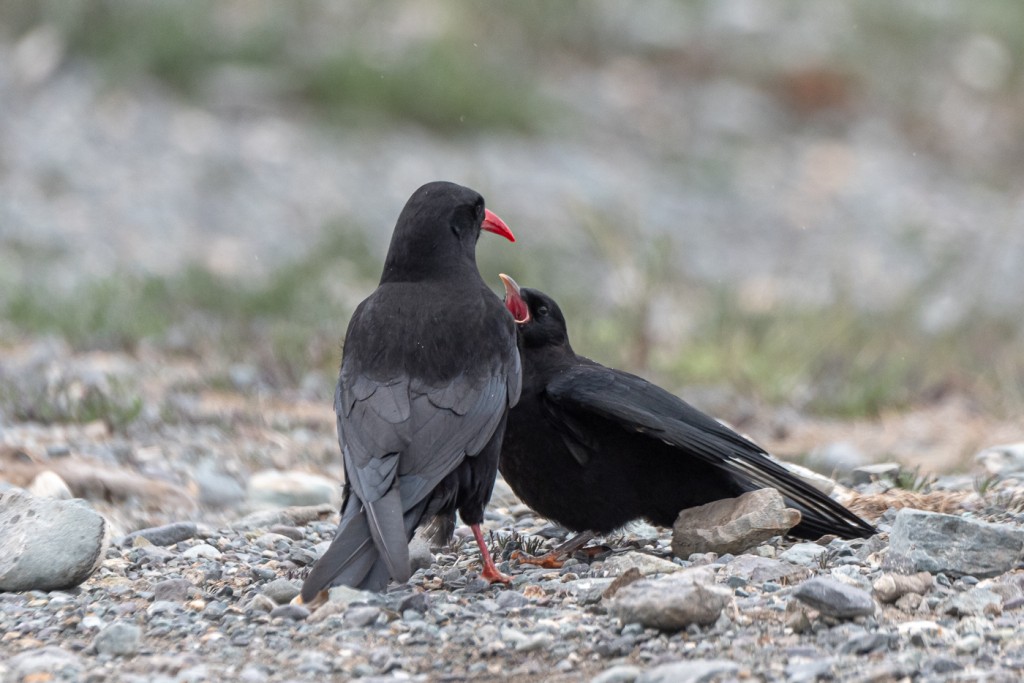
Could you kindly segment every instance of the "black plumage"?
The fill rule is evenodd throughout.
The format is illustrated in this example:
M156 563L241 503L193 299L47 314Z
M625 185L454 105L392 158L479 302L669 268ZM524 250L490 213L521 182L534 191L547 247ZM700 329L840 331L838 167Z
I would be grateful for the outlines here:
M657 525L671 526L681 510L768 486L778 489L790 506L802 512L802 520L790 534L811 540L830 533L846 538L869 537L875 529L846 508L792 474L757 445L663 389L633 374L611 369L575 354L569 342L565 320L557 304L543 292L520 287L504 274L506 305L517 321L521 338L524 388L518 405L510 412L499 470L513 490L532 509L573 531L606 533L641 517Z
M479 275L474 252L482 228L515 241L509 228L485 207L482 197L474 191L448 182L434 182L419 188L408 201L397 221L378 288L358 306L348 325L335 400L338 433L346 477L340 523L335 539L306 577L300 599L308 604L329 586L344 584L368 590L383 590L390 579L401 583L410 577L408 542L417 527L434 516L453 517L456 509L475 532L484 558L484 576L492 580L505 580L494 567L478 528L492 490L509 407L517 401L522 381L514 320Z

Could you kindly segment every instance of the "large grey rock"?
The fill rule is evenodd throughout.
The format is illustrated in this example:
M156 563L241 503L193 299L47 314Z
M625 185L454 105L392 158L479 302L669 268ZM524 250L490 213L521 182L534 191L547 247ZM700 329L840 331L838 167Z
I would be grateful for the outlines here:
M890 535L890 546L885 562L886 568L905 573L924 571L957 575L969 575L984 578L1000 575L1013 567L1024 553L1024 531L1012 526L977 521L957 516L902 508L897 514Z
M734 674L739 671L739 664L730 660L714 659L693 659L659 665L654 667L643 673L636 679L636 683L701 683L715 679L720 676Z
M57 590L74 587L86 580L99 565L109 544L109 530L105 519L80 500L67 501L47 498L37 498L16 489L0 494L0 591Z
M318 475L300 471L288 471L264 470L251 476L248 483L248 502L257 507L276 507L307 506L327 504L337 508L341 504L341 486L337 481Z
M815 577L803 583L794 591L793 596L825 615L840 618L850 618L874 614L875 604L870 594L865 591L828 577Z
M732 591L716 585L713 572L708 567L696 567L655 579L642 579L620 589L610 601L608 610L623 623L639 623L644 626L667 630L679 630L691 624L710 624L717 620L722 610L732 598Z
M720 500L680 512L673 527L672 549L677 556L687 559L691 554L710 552L739 554L775 536L784 534L799 523L801 517L798 511L786 508L784 499L776 489L766 488L746 493L736 498Z

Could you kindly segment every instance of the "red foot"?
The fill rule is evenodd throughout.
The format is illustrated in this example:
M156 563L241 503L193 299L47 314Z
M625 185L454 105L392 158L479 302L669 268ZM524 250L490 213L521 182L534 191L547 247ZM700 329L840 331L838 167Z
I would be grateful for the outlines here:
M512 578L498 571L493 561L485 543L479 524L472 524L471 528L481 553L484 565L483 570L479 576L490 583L500 582L506 584L511 583Z
M521 551L516 550L511 554L510 559L518 562L522 564L528 564L550 569L558 569L562 567L564 562L561 558L561 553L553 551L541 556L531 556Z

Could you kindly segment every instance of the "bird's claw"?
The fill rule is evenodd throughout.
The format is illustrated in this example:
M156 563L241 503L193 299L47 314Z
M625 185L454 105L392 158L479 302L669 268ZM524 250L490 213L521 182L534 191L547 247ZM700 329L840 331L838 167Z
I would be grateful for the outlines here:
M509 558L522 564L527 564L549 569L560 569L564 563L562 559L560 559L559 555L551 552L541 556L532 556L518 550L512 552Z

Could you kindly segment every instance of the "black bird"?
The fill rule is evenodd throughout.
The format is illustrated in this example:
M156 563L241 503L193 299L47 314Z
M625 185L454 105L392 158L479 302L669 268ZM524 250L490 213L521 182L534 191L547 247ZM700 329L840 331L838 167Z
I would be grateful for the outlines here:
M515 493L533 510L573 531L607 533L640 517L660 526L672 526L681 510L768 486L778 489L790 506L802 512L802 521L789 533L812 540L829 533L852 539L871 536L875 529L846 508L795 476L755 444L661 388L633 374L609 368L576 354L569 343L565 319L556 302L542 292L518 286L509 276L501 275L506 291L505 303L519 326L523 369L522 399L510 413L501 456L500 471Z
M476 191L448 182L432 182L421 187L409 198L396 224L378 288L358 306L348 325L335 400L338 436L346 475L338 534L305 579L299 601L313 603L324 589L341 584L379 592L389 581L404 582L411 575L407 543L418 526L436 515L453 519L456 509L473 530L484 562L482 577L492 581L508 581L495 567L478 528L493 487L508 411L520 395L521 371L514 321L499 299L483 282L476 265L475 248L482 229L515 241L511 230L486 207Z

